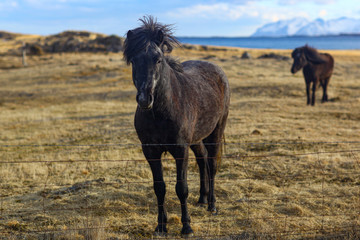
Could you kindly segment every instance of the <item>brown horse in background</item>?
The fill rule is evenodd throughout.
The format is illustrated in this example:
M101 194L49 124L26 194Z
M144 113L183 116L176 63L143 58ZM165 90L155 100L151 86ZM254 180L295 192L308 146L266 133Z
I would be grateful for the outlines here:
M334 65L334 61L333 57L329 54L325 53L320 53L315 49L305 45L305 46L297 48L292 52L292 58L295 60L290 71L294 74L303 68L303 73L305 80L306 85L307 101L308 106L310 102L313 107L315 103L315 95L316 89L320 84L323 89L323 93L322 102L328 101L327 89L329 82L331 76L333 71ZM310 100L310 85L312 82L312 97Z

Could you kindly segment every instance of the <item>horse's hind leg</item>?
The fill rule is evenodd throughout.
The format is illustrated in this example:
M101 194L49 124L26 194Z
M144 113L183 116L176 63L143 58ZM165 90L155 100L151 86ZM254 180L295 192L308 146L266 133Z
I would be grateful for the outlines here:
M328 100L327 89L328 83L330 78L327 78L323 80L322 83L323 92L322 103L325 102L329 101Z
M310 105L311 100L310 97L310 82L306 82L306 89L307 101L307 105Z
M155 230L155 234L162 235L167 233L167 227L166 229L167 219L167 215L166 210L164 205L164 201L166 192L166 186L163 177L163 169L161 160L161 156L162 152L148 147L143 147L143 151L146 158L151 168L153 176L153 184L155 193L157 197L158 213L158 224Z
M215 195L215 177L217 170L217 159L222 157L221 156L222 138L225 127L226 121L227 116L225 116L223 120L218 125L215 129L204 141L205 146L208 152L209 179L209 184L208 207L208 211L213 212L211 213L216 214L217 212L215 204L216 200Z
M200 196L198 202L199 204L203 204L208 203L207 196L208 198L209 190L208 164L207 159L208 155L207 150L204 145L203 142L199 142L201 143L195 145L191 145L191 148L194 153L196 157L197 163L199 167L200 177Z

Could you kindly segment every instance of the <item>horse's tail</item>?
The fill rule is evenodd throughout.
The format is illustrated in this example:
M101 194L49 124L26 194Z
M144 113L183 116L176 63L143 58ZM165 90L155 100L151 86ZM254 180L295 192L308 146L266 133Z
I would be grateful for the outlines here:
M219 169L221 165L223 152L225 152L225 147L226 143L225 138L225 134L223 134L222 141L223 142L219 143L221 145L218 152L216 157L217 165L217 169Z

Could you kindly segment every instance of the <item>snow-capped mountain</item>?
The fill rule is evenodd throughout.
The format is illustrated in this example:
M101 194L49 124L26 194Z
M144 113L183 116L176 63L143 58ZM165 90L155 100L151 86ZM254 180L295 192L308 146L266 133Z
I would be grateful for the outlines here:
M304 18L296 18L289 20L284 20L273 23L266 24L262 27L258 28L256 32L251 36L256 37L261 37L268 36L272 37L293 36L320 36L327 35L350 34L360 34L360 19L355 19L343 17L342 18L330 20L326 21L322 19L317 19L313 21L310 21Z
M348 18L343 17L338 19L333 20L325 21L321 19L317 19L314 21L303 27L297 31L295 35L313 36L326 35L336 35L345 33L350 34L356 33L360 33L360 20L359 20Z
M287 20L282 20L274 23L270 23L263 26L257 29L255 33L251 36L256 37L260 37L267 36L274 37L289 36L293 35L300 29L310 23L310 21L305 18L293 18L295 19Z

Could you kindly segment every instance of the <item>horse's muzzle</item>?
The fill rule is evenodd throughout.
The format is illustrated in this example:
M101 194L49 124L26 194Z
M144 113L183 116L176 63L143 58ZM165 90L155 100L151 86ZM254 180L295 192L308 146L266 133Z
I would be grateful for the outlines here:
M154 99L152 94L145 94L141 92L137 94L136 98L138 105L141 109L143 109L147 110L152 108Z
M295 66L292 66L291 71L292 74L294 74L300 70L298 69L296 69Z

